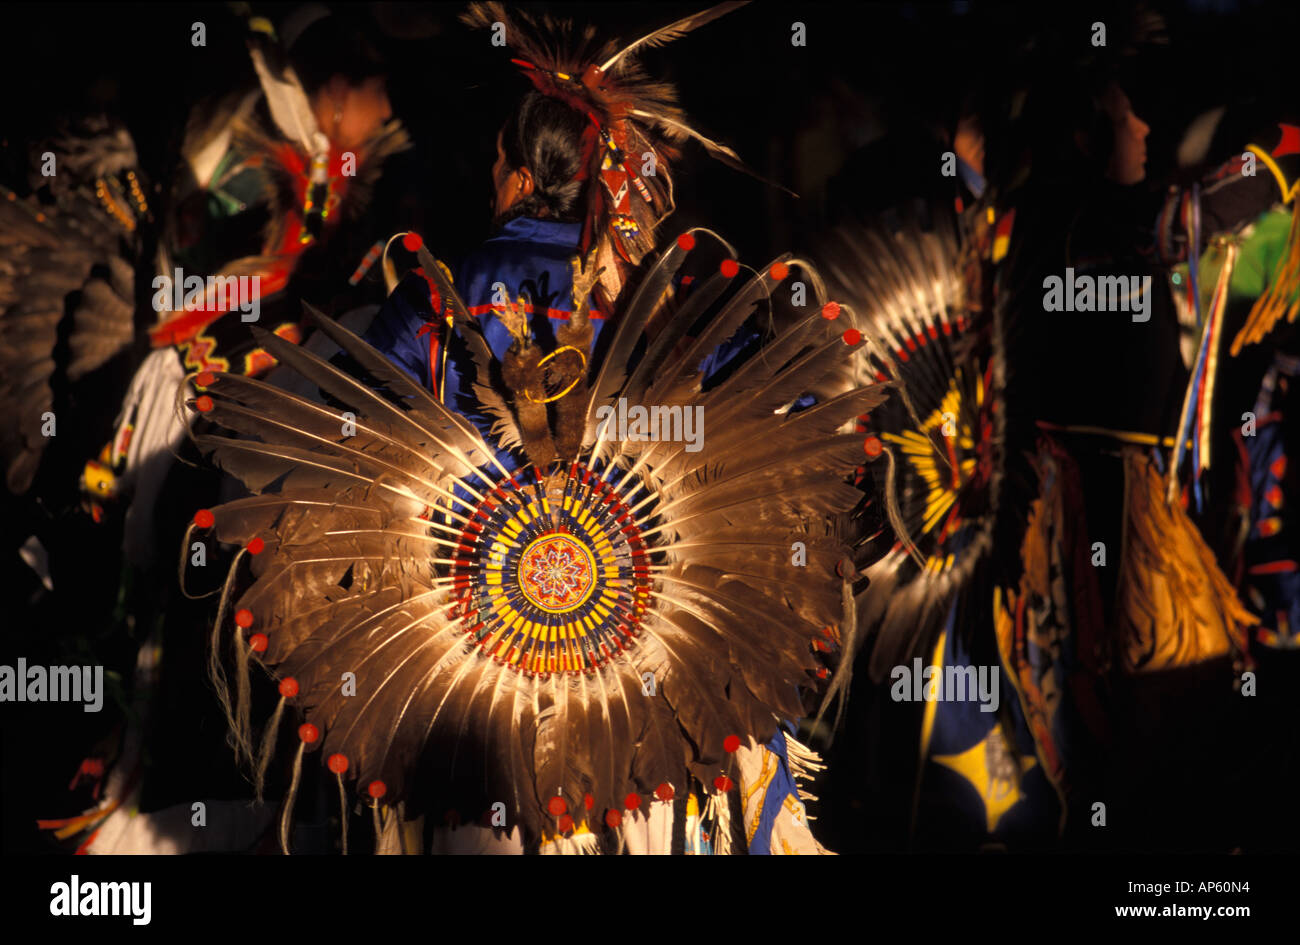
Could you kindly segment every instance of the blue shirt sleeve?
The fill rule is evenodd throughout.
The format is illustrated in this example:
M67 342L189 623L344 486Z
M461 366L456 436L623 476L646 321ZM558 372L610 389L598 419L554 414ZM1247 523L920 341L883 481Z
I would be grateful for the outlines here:
M429 390L432 386L431 366L429 359L429 333L419 334L422 327L435 318L428 284L419 276L413 273L403 279L390 295L364 334L363 339L380 351L414 380Z

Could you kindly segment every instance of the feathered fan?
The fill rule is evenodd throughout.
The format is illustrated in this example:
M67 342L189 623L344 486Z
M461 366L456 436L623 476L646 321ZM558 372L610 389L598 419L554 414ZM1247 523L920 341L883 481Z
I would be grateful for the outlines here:
M847 546L830 522L862 499L847 480L862 455L863 437L835 431L885 400L885 384L856 388L801 412L784 410L834 365L861 356L861 337L819 312L798 319L718 384L703 390L700 362L744 323L800 262L784 257L746 280L734 258L679 303L669 289L702 230L685 234L655 261L615 324L608 353L574 397L580 436L512 433L528 449L527 464L510 474L478 432L357 337L320 314L314 319L370 376L360 380L267 332L260 342L342 406L335 410L239 376L205 373L194 378L193 409L229 433L196 435L196 442L256 495L197 514L194 527L240 547L226 583L214 636L231 644L243 669L254 658L281 679L281 691L305 713L299 753L318 750L370 796L472 811L502 800L530 842L583 824L615 826L642 794L667 799L695 782L728 786L737 781L731 735L770 739L780 719L804 714L800 694L826 675L812 645L841 620L842 582L835 572ZM702 438L639 439L637 434L703 414ZM241 747L251 755L246 684L239 681L230 709ZM531 450L541 436L557 460L540 464ZM449 283L439 285L453 312L464 310ZM355 673L355 696L340 689L343 673ZM533 404L510 404L520 418ZM650 322L666 326L648 339Z

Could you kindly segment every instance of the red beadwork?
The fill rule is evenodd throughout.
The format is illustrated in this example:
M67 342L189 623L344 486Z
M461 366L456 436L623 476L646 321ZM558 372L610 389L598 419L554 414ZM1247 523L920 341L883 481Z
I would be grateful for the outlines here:
M714 785L717 790L724 793L728 792L734 787L734 783L730 778L725 775L721 775L714 779Z

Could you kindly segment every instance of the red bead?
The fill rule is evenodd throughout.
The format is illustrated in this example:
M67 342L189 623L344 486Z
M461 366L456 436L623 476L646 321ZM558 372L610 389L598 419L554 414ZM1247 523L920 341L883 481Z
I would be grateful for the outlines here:
M257 555L264 549L264 542L260 537L256 537L247 544L247 549L250 554Z
M298 694L299 690L299 685L296 679L292 677L286 677L280 681L278 689L280 694L283 698L292 698Z
M851 347L856 346L861 340L861 333L856 329L848 329L843 334L843 340L845 344Z
M566 813L567 809L567 803L561 796L556 796L549 799L547 808L551 815L557 817Z
M196 376L194 382L199 389L204 389L215 383L216 377L214 373L209 371L204 371Z
M734 783L730 778L725 775L721 775L714 779L714 785L717 790L724 793L728 792L734 787Z
M720 268L721 274L728 278L733 278L739 271L739 265L737 261L733 259L726 259L721 263Z
M671 801L674 796L674 791L670 784L662 783L655 789L655 796L662 801Z
M269 643L268 637L264 634L258 633L253 635L249 639L249 645L252 650L257 653L265 652Z
M384 796L387 790L386 785L381 781L377 780L371 782L367 789L369 794L373 798L378 799Z
M819 679L824 679L828 678L829 674L829 670L825 667L821 667L817 670L816 674Z
M864 442L864 451L869 458L873 459L877 458L883 453L883 445L878 437L870 436Z
M407 232L402 239L402 244L405 249L411 252L417 252L423 245L422 239L416 232Z
M777 262L772 265L769 272L771 278L775 281L782 281L789 275L789 268L787 264L782 262Z
M330 756L327 761L327 765L330 771L337 774L341 774L347 771L348 767L348 760L342 753L335 753Z
M678 237L677 244L682 250L689 251L693 249L695 245L695 239L694 235L688 232L683 234Z
M211 398L206 395L198 397L195 403L195 407L201 412L210 412L213 408L214 404Z
M723 744L724 750L729 753L733 753L739 749L741 742L739 736L734 734L726 737Z
M628 810L635 810L639 808L641 804L641 799L639 795L634 793L629 793L625 799L625 808Z
M253 615L251 611L247 609L239 609L234 616L234 621L238 627L246 629L252 626L253 622Z
M605 823L611 828L617 829L621 824L622 818L622 814L619 810L609 809L605 815Z
M572 817L566 814L558 821L558 829L561 834L566 834L572 832L574 828L574 822Z
M840 306L837 302L829 301L823 307L821 313L823 318L830 320L837 319L841 311Z
M194 524L201 529L207 529L212 527L215 522L215 516L209 509L201 509L194 515Z
M314 743L319 737L319 729L314 725L310 723L305 723L298 728L298 734L301 740L306 743Z
M584 808L589 811L593 809L594 805L594 797L589 793L584 795Z

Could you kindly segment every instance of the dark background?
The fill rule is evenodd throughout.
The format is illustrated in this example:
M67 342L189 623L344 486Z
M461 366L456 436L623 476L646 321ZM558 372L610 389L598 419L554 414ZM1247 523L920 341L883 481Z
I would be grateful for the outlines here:
M678 211L665 227L665 237L697 224L716 228L752 263L764 262L783 249L806 249L859 198L908 192L916 175L931 175L937 156L908 146L921 133L951 128L963 98L994 107L1016 87L1071 66L1051 50L1086 48L1092 21L1119 23L1129 5L936 3L882 4L757 2L643 58L652 73L676 82L687 114L701 131L733 146L754 169L801 194L797 199L721 166L690 144L675 174ZM197 101L254 82L238 18L223 4L40 4L6 6L0 180L21 181L30 143L58 116L102 108L124 119L154 182L168 179L188 111ZM391 66L388 88L395 112L410 130L417 147L391 164L378 195L374 232L359 236L362 247L399 229L417 228L438 255L455 259L488 236L489 175L496 131L511 101L526 88L504 51L456 22L461 4L328 4L374 31ZM1174 174L1173 151L1187 122L1206 109L1227 103L1231 128L1253 128L1261 116L1293 115L1300 3L1187 2L1155 4L1168 25L1169 45L1144 49L1128 63L1126 85L1136 112L1150 124L1148 178L1153 189ZM34 817L67 816L89 805L87 793L67 791L67 781L94 738L79 707L3 707L2 850L54 850L34 829ZM820 840L841 851L905 849L907 819L896 805L912 771L865 771L868 744L877 739L907 740L913 720L888 714L899 706L871 706L864 693L862 708L872 724L840 741L833 794L824 784ZM28 606L34 588L12 573L24 566L6 561L0 656L52 663L95 634L82 599ZM547 3L528 7L597 24L603 34L631 38L701 7L678 3ZM1238 845L1240 802L1254 803L1248 834L1265 836L1270 810L1291 805L1283 799L1254 799L1244 789L1227 811L1209 811L1186 828L1190 848L1228 849ZM87 600L110 594L116 567L88 537L83 571ZM253 12L278 22L291 5L253 4ZM195 49L189 42L194 21L207 24L207 46ZM791 46L791 22L806 24L807 47ZM129 652L115 654L122 671L129 671ZM871 161L849 162L866 147ZM1273 750L1252 742L1242 752Z

